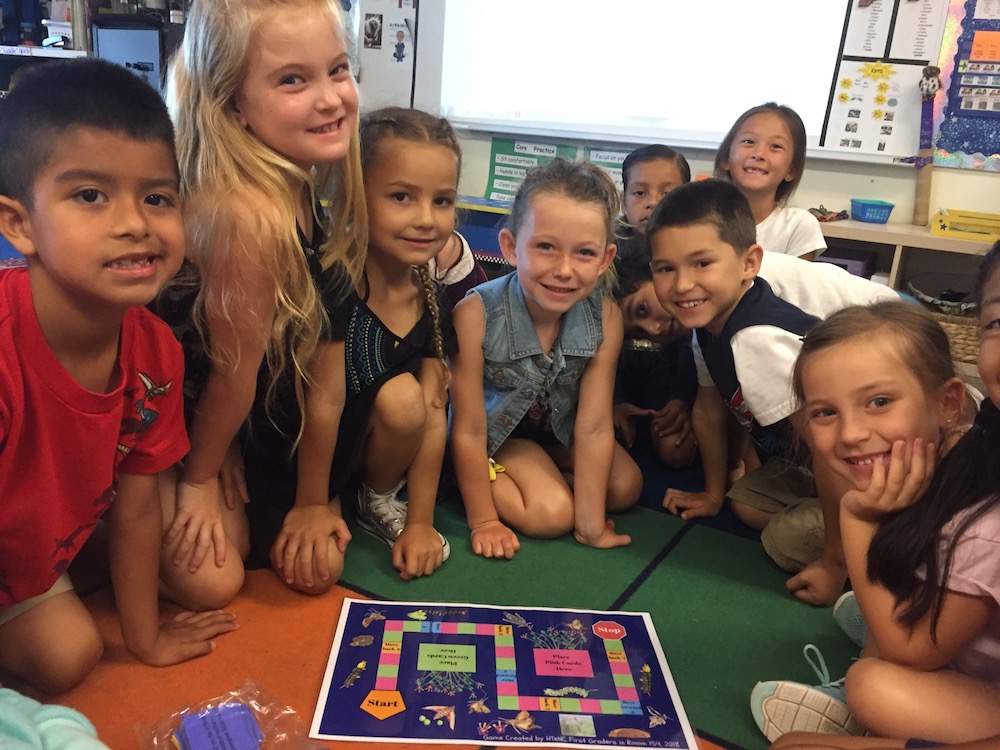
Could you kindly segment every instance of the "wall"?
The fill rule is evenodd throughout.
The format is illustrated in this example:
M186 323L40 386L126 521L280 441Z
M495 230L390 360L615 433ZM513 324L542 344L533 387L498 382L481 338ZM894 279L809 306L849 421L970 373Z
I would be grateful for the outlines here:
M881 165L825 159L808 159L803 178L790 204L806 208L822 204L829 210L849 209L849 201L852 197L884 200L896 204L889 223L912 223L912 217L916 179L914 168L901 165ZM936 168L933 172L930 211L931 216L940 208L947 208L1000 213L1000 173L944 168ZM459 191L464 195L483 196L487 185L490 155L490 135L462 130L463 168ZM711 173L714 160L714 151L683 150L695 174ZM608 145L619 150L621 145Z

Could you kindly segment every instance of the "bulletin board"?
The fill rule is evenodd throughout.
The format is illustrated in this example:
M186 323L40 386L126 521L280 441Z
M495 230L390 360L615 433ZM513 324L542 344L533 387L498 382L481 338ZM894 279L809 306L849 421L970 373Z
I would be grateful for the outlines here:
M820 146L845 153L878 154L907 157L917 153L921 124L921 94L919 86L925 67L937 62L943 40L949 0L852 0L848 4L841 51L833 79L826 124Z
M542 142L536 139L526 138L515 139L509 138L493 138L491 148L490 169L485 196L488 200L512 202L522 181L524 180L527 170L547 163L558 157L573 162L577 155L577 146Z
M412 106L417 35L417 12L418 0L361 0L359 14L360 18L361 36L358 58L358 73L362 107L368 110L390 105L408 107Z
M948 82L947 93L937 118L940 123L933 163L938 166L1000 171L1000 59L1000 0L955 0L949 9L948 30L942 54L946 58L941 77Z

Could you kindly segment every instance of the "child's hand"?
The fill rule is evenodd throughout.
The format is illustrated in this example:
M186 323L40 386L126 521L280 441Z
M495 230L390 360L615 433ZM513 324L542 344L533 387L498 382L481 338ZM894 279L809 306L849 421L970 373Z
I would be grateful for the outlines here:
M706 492L690 492L673 489L668 489L665 494L662 506L669 512L685 520L701 517L708 517L717 515L721 511L725 498L717 498Z
M498 519L477 526L471 530L471 539L473 552L486 558L501 558L511 559L520 546L518 536Z
M628 535L616 533L614 521L610 519L606 519L604 527L596 537L586 535L579 530L574 530L574 536L577 542L584 545L596 548L611 548L630 545L632 538Z
M831 606L837 599L843 591L847 576L846 566L822 558L809 565L786 582L786 587L795 597L804 602L817 606Z
M680 445L692 433L692 426L689 412L683 401L677 400L671 400L661 409L653 412L653 416L651 428L652 434L658 438L674 436L676 445Z
M408 521L392 549L392 564L400 573L400 577L404 580L431 574L443 564L443 547L440 535L431 525L413 523Z
M235 439L228 449L219 472L220 489L226 506L231 510L235 509L239 500L244 504L250 502L245 477L243 459L238 443Z
M648 415L654 412L650 409L641 409L629 403L621 403L613 405L613 420L616 438L628 449L632 448L635 437L635 427L631 417Z
M351 538L351 534L339 510L336 502L320 505L294 506L285 517L282 528L271 550L271 559L275 569L281 572L287 584L300 583L310 589L313 585L316 577L325 582L330 578L328 539L335 536L338 550L343 554Z
M155 666L168 666L210 653L215 649L215 637L235 630L238 626L233 615L221 610L203 612L182 612L172 619L160 625L156 641L149 649L142 652L136 651L136 656L146 663Z
M876 522L887 515L910 506L926 491L933 474L936 458L936 446L917 437L911 444L900 440L894 442L888 460L888 466L881 456L873 463L871 480L865 490L851 490L844 494L841 504L842 510L858 520Z
M189 573L195 573L200 568L210 548L214 547L214 558L217 568L225 564L227 542L221 518L218 477L201 484L180 481L177 486L176 514L163 539L163 546L168 547L179 540L173 558L173 565L179 566L189 559Z

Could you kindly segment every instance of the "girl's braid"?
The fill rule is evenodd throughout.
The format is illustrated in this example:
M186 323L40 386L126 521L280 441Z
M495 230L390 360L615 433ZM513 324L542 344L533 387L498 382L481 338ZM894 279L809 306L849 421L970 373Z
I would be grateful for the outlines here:
M443 400L447 400L447 390L450 378L445 358L440 322L440 310L437 293L438 287L434 280L428 264L424 264L416 267L423 289L425 303L432 319L435 350L437 357L441 364L444 375L444 391L441 395Z

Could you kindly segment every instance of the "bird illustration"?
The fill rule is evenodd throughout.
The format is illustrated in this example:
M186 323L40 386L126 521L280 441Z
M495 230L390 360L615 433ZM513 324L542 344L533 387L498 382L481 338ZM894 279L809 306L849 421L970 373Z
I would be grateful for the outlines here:
M141 381L144 385L146 389L144 396L145 399L152 400L158 397L167 396L173 381L168 381L164 383L158 383L143 372L139 371L138 376Z

